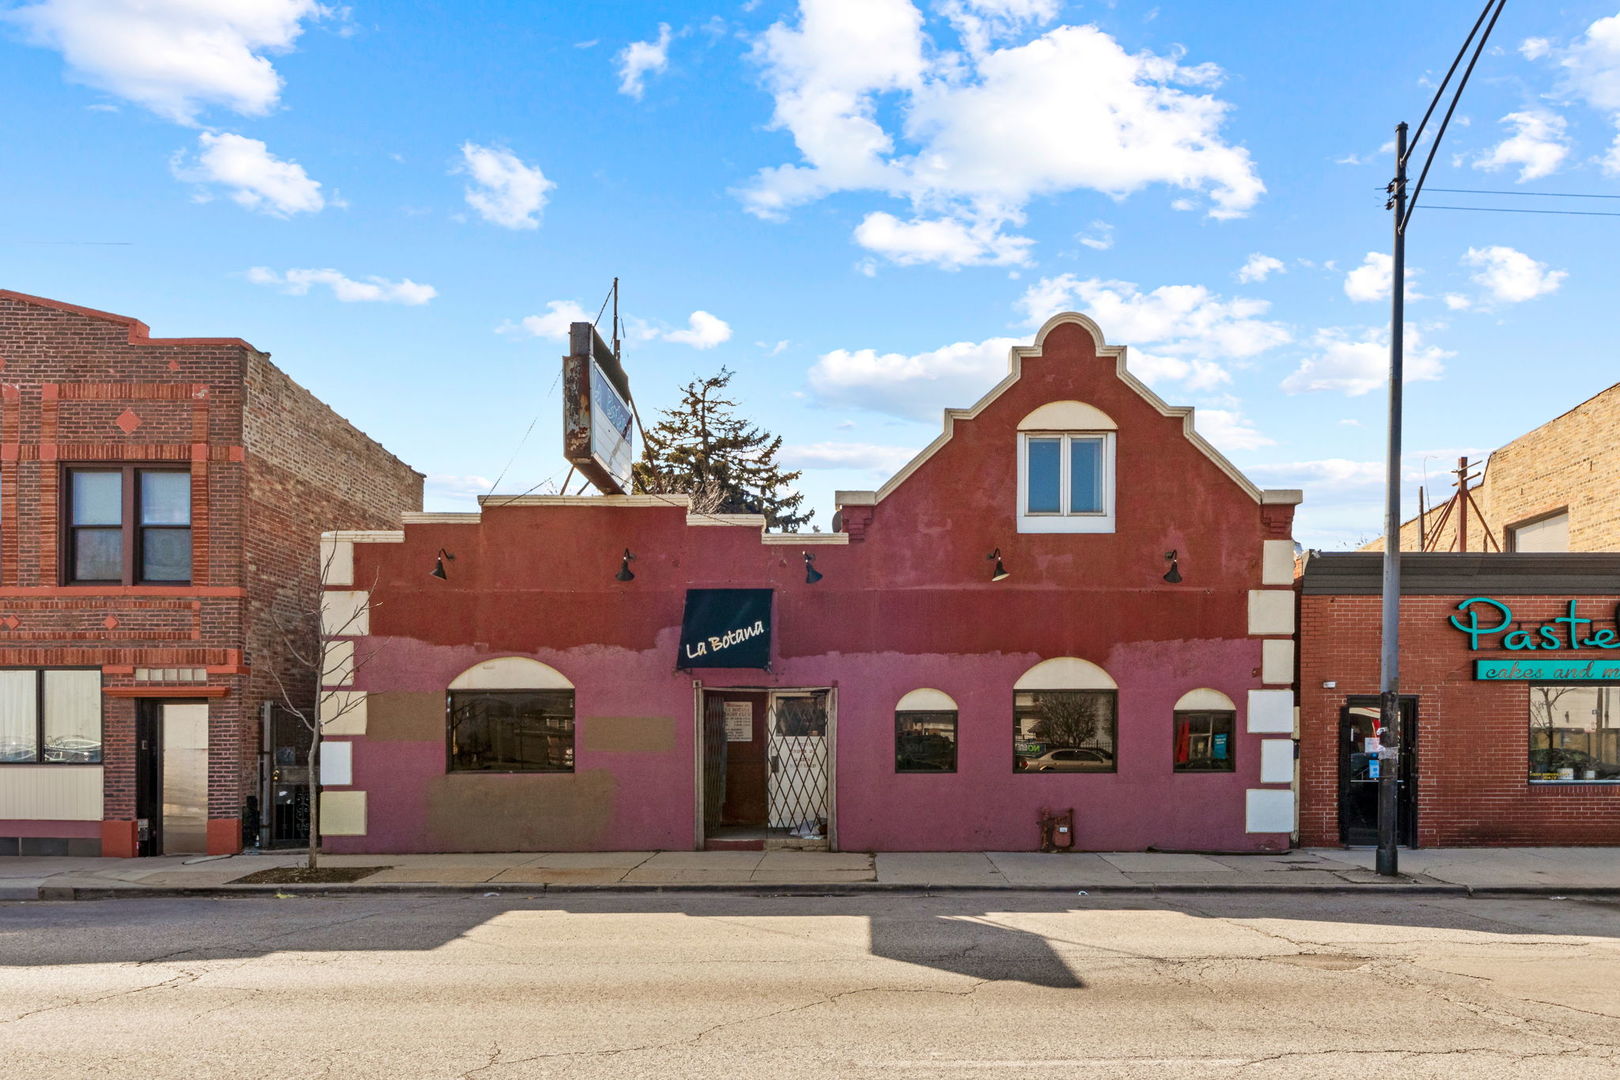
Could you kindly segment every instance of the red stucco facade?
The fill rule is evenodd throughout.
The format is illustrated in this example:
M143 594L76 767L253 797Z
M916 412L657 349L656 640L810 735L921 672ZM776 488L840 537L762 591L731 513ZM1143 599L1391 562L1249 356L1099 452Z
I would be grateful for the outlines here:
M1259 492L1192 433L1186 410L1166 407L1124 372L1123 350L1106 346L1091 322L1075 314L1051 320L1033 346L1015 351L1009 377L973 409L950 413L942 437L878 493L845 493L833 534L766 535L758 519L692 516L682 499L652 496L486 499L480 515L407 515L403 534L338 534L334 604L370 602L368 633L351 636L359 670L341 686L365 704L333 724L328 739L347 743L353 771L325 789L326 848L338 852L701 848L701 694L726 688L830 688L830 842L841 850L1033 849L1042 808L1076 810L1076 847L1091 849L1278 850L1290 844L1293 776L1261 778L1261 741L1291 736L1293 596L1288 570L1295 492ZM478 664L500 657L530 658L558 673L575 692L574 770L568 774L448 772L445 695L454 680ZM1080 403L1115 424L1114 531L1082 534L1018 531L1020 421L1052 402ZM1116 772L1035 774L1014 771L1014 687L1040 663L1065 657L1102 671L1117 689ZM688 589L769 588L774 597L770 669L677 669L677 646ZM959 710L955 772L896 773L895 705L923 687L946 694ZM1229 698L1236 712L1231 772L1175 772L1171 713L1191 691ZM1010 576L993 582L987 553L1000 549ZM623 550L634 551L634 581L615 580ZM453 555L444 580L429 575L440 548ZM807 584L803 553L811 552L822 580ZM1264 704L1270 728L1250 717L1251 702ZM1183 580L1164 580L1172 550Z

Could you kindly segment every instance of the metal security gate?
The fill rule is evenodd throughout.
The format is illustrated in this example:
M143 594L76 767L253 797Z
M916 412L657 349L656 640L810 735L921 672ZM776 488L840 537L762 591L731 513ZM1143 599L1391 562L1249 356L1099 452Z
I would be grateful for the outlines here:
M829 833L829 786L828 691L778 692L771 694L767 720L768 790L768 825L773 836L790 838L807 847L827 846Z
M263 762L264 788L262 796L263 817L261 845L268 847L301 846L308 843L311 796L311 788L307 759L312 734L298 716L267 702L263 717Z

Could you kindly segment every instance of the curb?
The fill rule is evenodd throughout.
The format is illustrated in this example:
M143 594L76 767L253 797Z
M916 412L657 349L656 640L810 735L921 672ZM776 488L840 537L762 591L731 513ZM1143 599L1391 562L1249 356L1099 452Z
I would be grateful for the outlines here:
M867 882L829 883L669 883L655 884L435 883L256 885L191 887L89 886L42 886L0 890L0 900L75 901L140 899L212 899L280 897L403 896L484 896L697 895L738 894L758 896L846 897L863 893L933 895L976 893L1037 893L1092 896L1191 895L1197 894L1377 896L1499 898L1545 897L1620 898L1620 888L1587 886L1472 886L1457 884L1408 882L1400 883L1288 884L1240 883L1223 884L1153 883L1094 885L1082 889L1074 885L1010 885Z

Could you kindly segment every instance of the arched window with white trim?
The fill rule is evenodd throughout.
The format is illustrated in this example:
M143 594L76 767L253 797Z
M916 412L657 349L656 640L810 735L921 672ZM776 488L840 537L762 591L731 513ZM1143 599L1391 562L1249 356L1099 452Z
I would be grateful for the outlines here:
M481 662L461 673L449 684L447 696L447 770L451 772L572 772L574 767L575 733L575 704L573 683L547 664L521 657L503 657Z
M1018 425L1018 482L1017 531L1027 533L1111 533L1115 531L1115 447L1117 423L1102 410L1080 401L1050 401L1028 414Z
M1173 713L1173 772L1230 772L1235 770L1236 706L1227 695L1209 688L1201 688L1187 692L1176 703Z
M953 698L941 691L929 688L920 688L906 693L895 706L895 747L896 773L926 773L955 772L957 767L958 708Z
M1014 740L1013 769L1018 772L1117 772L1116 750L1117 730L1117 684L1102 667L1080 658L1063 657L1046 660L1026 671L1014 685Z

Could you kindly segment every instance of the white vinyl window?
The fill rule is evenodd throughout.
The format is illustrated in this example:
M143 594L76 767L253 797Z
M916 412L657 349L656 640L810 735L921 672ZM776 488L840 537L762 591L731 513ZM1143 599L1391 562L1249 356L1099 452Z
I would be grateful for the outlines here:
M1020 434L1019 459L1018 527L1020 532L1110 533L1114 531L1115 499L1114 487L1115 441L1114 432L1025 432Z

